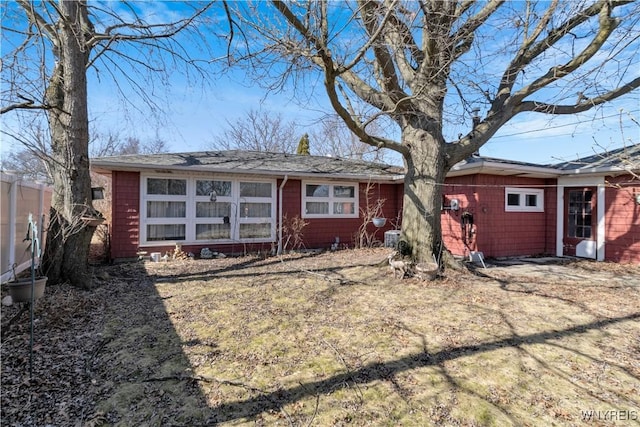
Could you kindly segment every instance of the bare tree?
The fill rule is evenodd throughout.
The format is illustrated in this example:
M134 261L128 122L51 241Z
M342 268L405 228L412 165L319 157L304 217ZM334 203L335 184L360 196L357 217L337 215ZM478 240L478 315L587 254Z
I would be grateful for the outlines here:
M98 78L111 77L119 89L127 85L144 101L139 103L130 94L125 99L132 108L141 109L143 105L147 114L162 110L153 95L153 75L167 77L175 67L181 66L187 77L192 72L203 72L193 60L193 49L186 47L189 35L200 40L192 46L207 47L199 37L198 24L211 4L196 3L193 7L187 3L180 3L179 18L164 20L142 10L153 3L95 2L61 0L44 2L19 0L3 4L2 104L0 113L40 112L46 115L49 130L50 148L47 164L54 184L54 190L43 265L51 283L66 281L87 289L92 283L87 261L90 241L96 227L84 219L99 215L92 205L89 166L89 129L87 75L88 71L97 72Z
M240 149L244 150L273 152L296 153L298 148L300 127L294 122L286 119L280 114L261 110L249 110L244 117L240 117L235 121L226 120L227 126L210 144L211 149L222 150ZM374 161L384 161L384 152L377 147L373 147L360 141L336 114L331 114L318 121L316 125L310 128L309 145L309 152L313 155L330 156L346 158L355 158ZM370 124L370 128L379 128L378 122Z
M296 124L292 121L284 119L282 114L252 109L247 112L246 116L238 118L235 122L227 120L227 126L220 134L215 136L210 144L211 148L218 150L227 150L236 149L258 151L288 153L295 153L299 136L296 136L298 132Z
M22 179L27 179L33 181L37 181L50 182L50 177L47 172L46 166L47 164L45 160L33 155L33 152L27 149L20 149L20 150L8 152L3 155L0 168L4 171L9 171L14 173Z
M141 141L139 137L133 136L123 137L116 133L110 131L105 134L101 134L97 133L90 143L89 149L91 157L97 157L112 156L132 154L154 154L163 153L168 151L168 145L166 141L157 136L146 142Z
M24 127L19 140L20 146L3 154L0 164L1 170L9 170L24 178L41 181L53 184L52 177L49 172L48 166L51 160L50 155L51 150L49 134L40 123L36 122L29 126ZM89 150L90 157L99 157L129 154L155 154L169 151L167 142L157 136L149 141L142 143L138 137L122 137L120 133L112 130L102 133L94 130L90 133Z
M325 117L311 130L311 141L316 143L311 145L313 154L327 156L358 159L376 162L385 162L389 156L386 156L388 150L384 150L379 147L372 146L363 142L347 127L345 123L338 115L333 114ZM371 128L380 128L379 120L368 126ZM383 129L378 129L377 134L384 134Z
M629 93L640 85L640 78L632 71L637 69L640 2L595 0L536 2L426 0L411 2L395 0L358 0L353 2L303 1L287 2L272 0L269 7L263 3L225 2L237 40L228 42L233 62L245 64L254 77L272 89L280 84L303 82L303 76L316 72L333 109L360 140L374 147L393 149L402 156L405 168L402 240L416 262L429 261L441 245L441 186L449 169L479 149L508 121L523 113L557 115L584 112ZM397 127L398 140L374 133L370 126L380 115L390 118ZM356 113L355 100L369 105L374 111L366 117ZM297 84L300 95L313 85Z
M142 145L141 153L153 154L164 153L169 152L169 147L167 141L163 139L158 136L148 141Z
M21 145L19 149L15 149L5 152L2 157L1 164L2 170L10 170L23 178L51 183L51 175L48 166L48 159L50 150L48 142L48 133L41 122L35 121L28 123L20 123L21 132L15 137ZM2 129L1 133L7 136L7 129Z

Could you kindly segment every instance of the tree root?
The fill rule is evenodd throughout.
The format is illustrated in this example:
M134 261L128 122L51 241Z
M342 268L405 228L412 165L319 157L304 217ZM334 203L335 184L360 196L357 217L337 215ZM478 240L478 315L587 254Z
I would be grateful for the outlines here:
M452 253L448 250L444 248L442 255L441 263L440 264L441 270L449 269L460 272L466 271L468 270L463 262L455 258Z

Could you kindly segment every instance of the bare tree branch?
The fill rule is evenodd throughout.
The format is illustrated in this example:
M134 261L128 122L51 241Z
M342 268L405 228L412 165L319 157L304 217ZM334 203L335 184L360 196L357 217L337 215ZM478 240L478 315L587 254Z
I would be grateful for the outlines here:
M517 108L517 112L531 111L535 112L562 115L575 114L590 110L595 106L600 105L620 97L640 87L640 77L626 84L623 85L602 95L592 98L582 100L582 102L578 102L574 105L562 105L533 101L524 102Z
M234 121L227 120L227 126L223 131L216 135L210 145L215 150L226 150L237 149L253 151L262 151L282 153L294 153L300 133L295 123L284 118L281 114L277 114L264 110L249 110L245 116L238 118Z
M591 109L629 93L638 86L638 79L632 72L634 52L638 33L634 26L640 11L627 0L606 0L563 2L450 1L420 0L416 2L396 2L392 0L360 0L334 13L324 0L292 3L273 0L274 12L261 7L246 9L239 5L232 10L236 19L252 31L251 69L269 70L282 69L273 80L280 88L284 81L292 82L303 73L316 72L332 109L359 140L375 147L391 148L402 154L406 166L403 231L415 258L429 261L439 233L439 189L447 170L482 146L506 123L520 113L570 114ZM383 115L396 124L399 141L377 133L372 124ZM446 119L466 127L452 143L446 143ZM366 116L356 113L358 103L371 106ZM580 93L575 104L566 101L573 90ZM469 112L489 110L472 121Z
M602 47L605 42L615 29L617 25L617 20L611 17L611 10L606 2L599 12L599 31L593 38L590 44L568 62L561 65L552 67L546 74L540 77L524 88L518 91L513 95L513 99L518 101L523 99L542 88L564 77L585 63L597 53Z
M42 106L38 106L34 105L34 101L31 100L20 103L14 104L4 107L3 106L0 110L0 114L3 114L12 111L16 109L38 109L45 108Z
M42 110L49 126L46 148L36 147L24 133L24 128L10 131L10 136L37 156L44 159L55 188L52 200L49 240L43 263L52 284L66 280L78 286L91 287L91 276L86 263L90 239L95 228L78 222L79 215L96 214L91 201L91 178L89 172L89 120L87 71L95 71L99 76L102 71L113 77L113 85L128 95L122 98L135 108L145 108L146 117L163 110L166 105L158 102L154 85L167 78L176 66L182 66L181 77L188 78L195 72L204 77L209 61L207 56L198 63L193 55L195 45L188 47L186 37L195 35L205 49L210 45L199 30L206 12L214 7L213 3L199 4L188 14L181 10L182 17L161 22L149 22L139 16L137 10L142 3L69 1L21 1L5 5L9 11L3 15L3 30L6 22L16 28L11 34L7 46L17 46L3 50L2 103L0 114L13 113L18 120L29 110ZM133 138L121 145L128 150L148 149ZM147 148L159 151L165 144L158 138ZM19 99L24 92L29 93L31 99ZM144 103L134 101L135 94L140 95ZM155 77L148 79L144 72Z
M485 5L481 10L463 24L453 36L452 39L456 44L453 59L457 59L469 50L474 38L474 34L482 24L504 4L505 0L492 0ZM471 4L463 6L463 10L467 9L472 5ZM455 18L459 18L459 11L456 11Z

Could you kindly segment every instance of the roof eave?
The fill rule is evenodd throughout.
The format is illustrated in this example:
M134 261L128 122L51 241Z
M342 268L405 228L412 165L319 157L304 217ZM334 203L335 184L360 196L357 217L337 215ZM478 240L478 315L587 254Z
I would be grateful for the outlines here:
M107 163L97 161L92 163L91 168L98 173L108 175L113 171L139 172L142 171L154 171L158 173L171 173L172 171L187 172L203 172L220 174L241 175L254 175L275 177L279 177L287 175L290 179L295 178L311 179L315 178L330 179L346 179L359 181L368 180L372 180L382 182L395 182L399 180L403 180L404 176L400 174L386 175L381 175L373 173L366 174L346 173L334 173L286 171L278 171L258 169L242 170L230 170L226 168L217 168L209 166L163 166L135 163L115 163L111 162Z
M447 175L447 177L453 177L479 173L488 174L495 174L505 176L521 176L535 178L554 178L560 175L560 171L552 168L503 163L480 160L477 162L454 166Z
M220 174L251 174L263 176L279 177L287 175L291 178L312 179L328 179L373 180L379 182L395 182L404 180L404 174L383 175L372 173L367 174L347 173L334 173L287 171L279 171L259 169L243 170L230 170L226 168L218 168L210 166L162 166L139 163L104 162L94 161L91 165L92 170L98 173L108 175L114 170L135 172L146 171L156 171L160 173L166 173L171 171L190 172L204 172ZM476 174L495 174L503 176L516 176L534 178L556 178L560 176L581 176L611 174L619 175L632 173L640 173L640 170L633 168L622 168L618 166L596 167L592 168L584 167L576 169L562 170L551 167L522 165L479 160L473 163L457 164L447 173L447 177L452 177Z
M562 176L572 176L579 175L583 176L592 175L601 175L608 174L613 175L636 174L640 173L640 170L633 168L623 168L616 166L609 166L605 167L600 167L590 168L584 167L576 169L566 170L561 171Z

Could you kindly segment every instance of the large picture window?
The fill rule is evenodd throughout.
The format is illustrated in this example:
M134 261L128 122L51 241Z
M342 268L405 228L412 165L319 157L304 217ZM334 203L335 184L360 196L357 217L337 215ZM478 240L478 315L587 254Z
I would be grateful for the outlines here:
M507 187L505 190L505 211L510 212L544 212L544 189L522 188L513 188Z
M333 217L350 218L358 217L358 183L342 183L338 184L303 182L302 201L302 207L303 217L310 218L329 218Z
M141 244L165 244L169 242L190 243L226 243L234 241L251 242L273 241L275 237L275 181L259 181L224 179L211 179L204 177L177 177L167 178L156 176L143 176L141 180Z
M185 241L185 224L147 224L147 240L152 241Z

